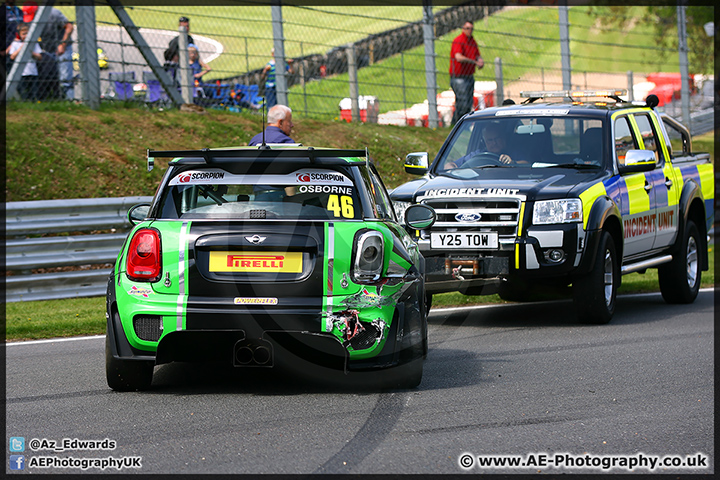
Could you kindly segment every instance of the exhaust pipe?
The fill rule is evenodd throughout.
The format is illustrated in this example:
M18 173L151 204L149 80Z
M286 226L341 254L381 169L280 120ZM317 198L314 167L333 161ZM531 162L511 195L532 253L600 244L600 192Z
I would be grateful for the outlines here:
M259 346L254 350L252 358L258 365L263 365L267 364L270 360L271 356L270 351L267 347Z
M267 341L259 339L253 340L241 340L236 343L234 349L233 365L237 367L273 367L273 358L272 345Z
M235 356L237 363L242 365L246 365L250 363L253 359L253 352L248 346L244 346L237 349Z

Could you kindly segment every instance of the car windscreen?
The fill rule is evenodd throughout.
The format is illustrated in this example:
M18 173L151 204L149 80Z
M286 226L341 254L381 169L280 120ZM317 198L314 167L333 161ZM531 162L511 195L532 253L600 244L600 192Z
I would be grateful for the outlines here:
M349 220L362 218L362 209L357 190L351 179L343 173L332 169L314 168L301 168L288 173L270 174L234 174L219 168L196 168L181 171L170 178L167 187L163 190L160 205L160 218L171 219L266 219Z
M499 167L510 168L546 168L550 167L597 168L604 164L603 121L597 118L590 118L544 115L499 115L500 111L497 116L465 119L460 125L436 162L435 171L441 173L452 172L459 169L482 169Z

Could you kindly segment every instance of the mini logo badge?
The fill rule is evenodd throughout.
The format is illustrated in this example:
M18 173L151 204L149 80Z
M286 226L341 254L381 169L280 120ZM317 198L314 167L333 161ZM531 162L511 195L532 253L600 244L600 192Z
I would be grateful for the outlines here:
M265 241L267 237L257 235L249 236L245 237L246 240L251 243L255 245L261 244Z
M481 219L481 215L477 213L471 212L463 212L455 215L455 220L459 222L476 222L480 220Z

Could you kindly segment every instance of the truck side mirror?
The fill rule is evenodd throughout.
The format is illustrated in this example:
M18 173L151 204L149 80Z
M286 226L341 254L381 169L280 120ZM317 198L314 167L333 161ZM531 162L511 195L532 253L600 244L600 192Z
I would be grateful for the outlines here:
M427 173L428 169L428 152L415 152L407 155L404 166L405 171L410 174L415 175L423 175Z
M635 149L626 151L625 164L618 165L619 172L622 174L629 173L634 173L650 171L654 170L656 168L657 164L654 151L648 150L638 150Z

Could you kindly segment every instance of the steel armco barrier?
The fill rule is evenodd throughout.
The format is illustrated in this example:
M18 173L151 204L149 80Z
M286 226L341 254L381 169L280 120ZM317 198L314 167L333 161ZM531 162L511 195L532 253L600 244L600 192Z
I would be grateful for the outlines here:
M130 227L125 214L134 204L151 202L152 197L144 196L113 198L54 200L6 203L6 270L14 274L6 277L6 301L11 302L95 296L104 295L110 269L79 270L47 273L32 273L33 269L103 264L114 262ZM44 237L29 237L36 234L65 233L72 235ZM113 233L90 234L98 230L112 230Z
M135 204L151 202L152 197L137 196L133 197L15 202L6 203L6 270L14 273L6 278L6 301L11 302L97 296L104 295L110 269L84 270L31 274L33 269L110 263L114 262L130 227L126 217L127 210ZM115 229L115 233L103 234L92 234L31 238L26 236L34 234L82 232ZM720 221L720 197L715 200L715 219ZM720 181L720 171L715 172L715 182ZM711 237L716 236L714 227L709 233Z

